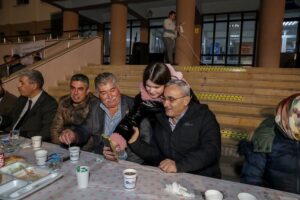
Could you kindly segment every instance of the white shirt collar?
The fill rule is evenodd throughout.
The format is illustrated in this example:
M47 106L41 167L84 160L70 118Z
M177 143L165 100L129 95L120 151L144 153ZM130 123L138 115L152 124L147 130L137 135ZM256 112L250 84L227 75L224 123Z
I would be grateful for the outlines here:
M32 101L31 109L33 107L41 95L43 91L42 89L41 92L37 94L37 95L32 98L29 98L27 99Z

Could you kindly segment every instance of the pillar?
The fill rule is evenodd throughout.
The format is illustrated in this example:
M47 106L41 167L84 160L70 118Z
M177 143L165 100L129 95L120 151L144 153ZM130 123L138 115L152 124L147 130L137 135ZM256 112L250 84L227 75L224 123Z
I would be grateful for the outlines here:
M74 36L78 34L79 24L79 17L78 13L75 12L70 10L67 10L63 12L63 28L64 34L62 34L66 37L70 37Z
M285 0L277 0L275 4L273 0L261 0L260 10L259 27L258 50L258 59L257 66L261 67L270 68L278 68L280 64L281 46L282 25L284 17L285 7Z
M193 58L193 65L200 65L201 57L200 59L201 47L202 47L201 42L201 33L202 31L201 26L200 24L196 24L194 30L194 38L193 47L194 51Z
M112 3L111 12L111 31L110 52L110 64L113 65L125 65L126 63L126 40L127 20L127 5L122 3Z
M184 31L176 40L175 62L179 65L192 65L193 63L193 54L194 48L193 50L194 36L194 30L195 24L194 26L195 18L195 0L191 0L185 1L181 0L177 0L176 2L177 10L176 15L177 13L177 23L178 25L183 24L182 26Z
M149 26L147 21L143 21L141 22L140 35L140 42L144 43L148 43L148 34L149 28L148 28Z

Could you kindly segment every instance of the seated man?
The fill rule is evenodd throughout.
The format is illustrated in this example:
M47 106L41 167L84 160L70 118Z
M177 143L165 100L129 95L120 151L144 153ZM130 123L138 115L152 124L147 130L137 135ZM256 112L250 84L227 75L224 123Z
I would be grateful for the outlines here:
M152 143L148 144L142 141L139 136L139 130L135 128L135 133L128 142L131 150L147 162L156 163L162 171L169 173L183 172L187 172L211 177L220 178L221 176L219 165L219 160L221 152L221 141L219 125L214 115L209 109L207 105L194 103L191 99L190 94L190 87L183 80L171 80L166 84L163 99L163 104L165 109L165 113L160 113L156 114L156 120L153 125Z
M22 64L20 59L22 58L17 54L16 54L12 56L12 61L14 61L10 67L9 68L9 74L11 74L20 70L26 67L26 65Z
M112 134L118 124L128 111L132 108L133 104L133 99L130 97L121 94L118 86L117 81L113 74L106 72L98 75L95 79L95 86L98 93L100 101L94 102L92 106L93 108L84 123L74 129L67 129L63 132L59 138L60 142L64 144L68 144L73 143L80 146L84 145L82 149L85 150L97 153L101 153L104 145L101 136L103 133L109 136ZM139 158L127 149L127 160L135 162L140 162ZM125 157L122 159L126 159Z
M29 138L36 135L40 135L44 141L50 141L50 128L57 108L57 104L56 100L43 90L44 79L42 75L39 71L33 70L24 70L20 75L18 89L21 95L18 100L13 110L9 114L8 116L2 116L4 122L8 119L12 121L7 128L10 130L20 130L20 135ZM0 123L0 128L2 125Z
M61 98L57 111L52 124L51 131L51 140L53 143L60 144L59 140L59 136L63 133L65 129L71 128L71 129L77 125L80 125L86 118L88 114L92 108L91 106L94 102L98 102L98 99L90 92L89 87L89 81L88 77L82 74L76 74L71 77L70 86L70 95L67 95Z
M0 115L4 115L7 116L8 114L12 109L15 105L17 100L17 97L16 97L12 94L5 90L3 87L2 81L0 79Z

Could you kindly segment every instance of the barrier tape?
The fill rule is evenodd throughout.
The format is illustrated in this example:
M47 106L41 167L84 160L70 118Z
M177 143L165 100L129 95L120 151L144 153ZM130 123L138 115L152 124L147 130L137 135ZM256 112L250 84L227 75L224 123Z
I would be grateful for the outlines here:
M224 129L223 130L222 128L221 133L222 138L227 138L236 140L240 140L247 139L248 135L248 133L246 132L244 132L240 130Z
M209 100L220 101L237 102L242 102L244 101L244 97L240 95L234 95L222 94L206 93L197 93L196 95L198 99L203 100Z
M234 67L218 66L184 66L183 69L184 71L197 72L215 71L222 72L246 72L247 70L247 69L240 67Z

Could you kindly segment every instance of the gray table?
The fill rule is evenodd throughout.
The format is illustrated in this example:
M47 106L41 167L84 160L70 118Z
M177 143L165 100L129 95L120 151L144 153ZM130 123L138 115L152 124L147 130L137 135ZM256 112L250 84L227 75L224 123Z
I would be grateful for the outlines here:
M134 200L149 199L153 200L164 199L183 199L185 198L175 196L166 192L164 188L166 184L170 184L176 182L187 188L190 191L194 192L196 196L195 199L203 199L202 195L204 191L211 189L215 189L223 192L226 200L233 200L237 199L237 194L241 192L247 192L253 194L259 200L293 200L300 199L299 195L264 188L222 180L184 173L170 174L166 174L157 168L139 165L135 163L125 161L113 162L105 160L102 162L97 162L96 159L102 156L91 153L82 151L80 157L80 161L74 164L69 161L64 162L61 172L65 175L63 177L52 184L29 196L25 199L38 200L48 199L63 200L79 200L83 199L94 200ZM135 168L138 172L137 187L135 191L129 192L123 190L122 175L122 171L127 168ZM88 189L78 189L75 171L75 167L79 165L86 165L90 167L90 179ZM32 148L20 149L16 154L23 156L31 163L34 163L34 152ZM48 152L60 152L67 155L68 151L54 144L43 143L42 149L48 149Z

